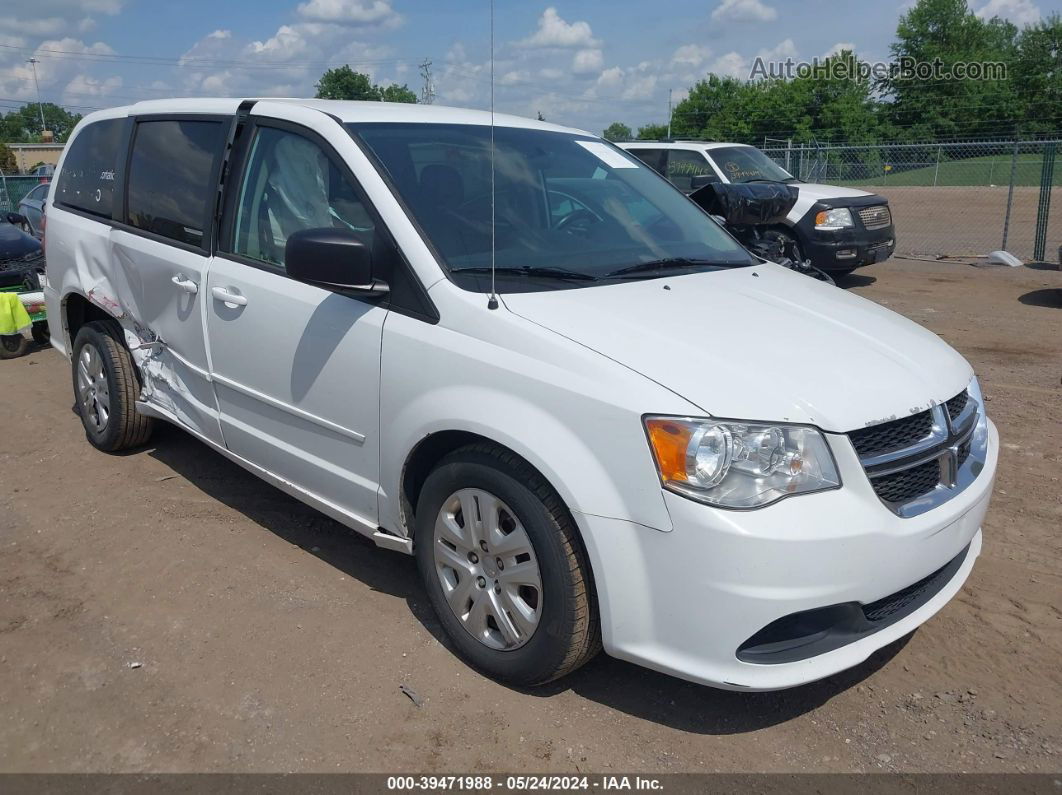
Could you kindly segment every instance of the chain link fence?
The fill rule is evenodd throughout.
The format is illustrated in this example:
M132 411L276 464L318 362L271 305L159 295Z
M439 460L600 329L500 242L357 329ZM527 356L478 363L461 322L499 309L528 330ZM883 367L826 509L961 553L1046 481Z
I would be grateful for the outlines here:
M30 191L43 182L47 182L51 179L32 175L6 175L0 172L0 212L17 211L19 202Z
M1062 164L1054 165L1062 140L939 142L921 144L823 145L796 144L767 140L762 150L780 165L804 181L859 188L888 198L896 227L897 254L921 257L974 257L1002 248L1026 261L1057 261L1062 238Z

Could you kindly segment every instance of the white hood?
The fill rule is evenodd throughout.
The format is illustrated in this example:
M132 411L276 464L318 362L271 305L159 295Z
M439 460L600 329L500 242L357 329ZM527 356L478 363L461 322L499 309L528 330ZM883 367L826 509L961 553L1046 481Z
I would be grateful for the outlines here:
M727 418L809 423L830 431L844 432L915 412L953 397L965 388L973 374L967 362L935 334L870 301L772 264L579 289L504 295L504 304L514 313L596 351L652 379L712 415Z
M816 183L793 183L798 189L798 198L793 208L787 216L790 223L795 224L805 215L816 202L833 200L843 198L864 197L874 195L868 192L856 189ZM881 202L886 203L884 197Z

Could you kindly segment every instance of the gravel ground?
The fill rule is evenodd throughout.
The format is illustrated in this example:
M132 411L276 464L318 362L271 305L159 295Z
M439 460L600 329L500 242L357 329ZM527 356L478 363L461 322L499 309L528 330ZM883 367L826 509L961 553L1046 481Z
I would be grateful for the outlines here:
M980 374L1003 442L996 494L984 526L984 552L962 593L927 625L853 671L802 688L775 694L736 694L699 687L602 656L566 680L532 693L507 688L474 674L449 651L417 580L413 560L378 548L252 477L174 428L162 428L148 449L117 457L96 452L87 443L73 413L68 365L50 349L0 364L4 438L0 453L4 484L0 500L0 771L556 771L613 772L762 771L1062 771L1062 505L1059 479L1062 443L1062 272L893 261L862 270L843 286L907 315L943 336L969 358ZM399 689L415 690L420 707Z

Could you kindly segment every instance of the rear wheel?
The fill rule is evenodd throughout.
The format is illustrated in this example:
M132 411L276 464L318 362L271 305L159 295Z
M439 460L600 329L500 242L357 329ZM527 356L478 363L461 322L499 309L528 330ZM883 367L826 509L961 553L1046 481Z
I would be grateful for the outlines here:
M140 391L139 377L128 350L121 339L120 330L115 323L104 321L93 321L82 326L76 337L73 349L73 384L78 412L90 444L108 453L139 446L146 442L152 430L152 420L136 412L135 402Z
M472 666L497 679L523 685L539 685L565 675L595 656L600 647L598 620L588 566L572 520L557 494L531 466L510 452L488 443L465 447L446 457L426 479L418 501L415 532L416 560L430 600L442 624L461 656Z
M22 333L11 334L0 335L0 359L11 359L19 357L25 353L28 346L28 341Z

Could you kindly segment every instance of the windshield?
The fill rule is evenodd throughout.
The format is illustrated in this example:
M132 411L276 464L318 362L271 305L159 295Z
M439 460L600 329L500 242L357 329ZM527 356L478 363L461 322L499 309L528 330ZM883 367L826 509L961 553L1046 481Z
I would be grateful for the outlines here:
M694 270L753 265L752 256L686 197L640 161L595 138L523 128L495 127L494 219L495 259L499 291L527 291L588 286L607 279L648 278ZM490 127L479 125L403 123L348 124L382 163L395 188L458 286L483 293L490 290L491 240L491 182Z
M760 150L753 147L715 147L707 152L730 182L738 183L765 181L794 182L798 180L777 164Z

